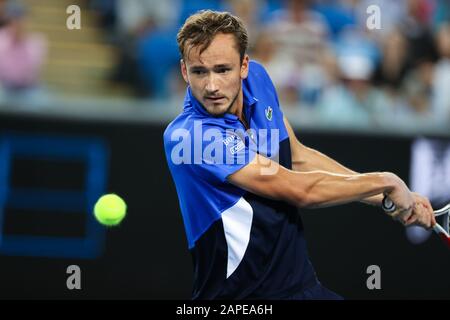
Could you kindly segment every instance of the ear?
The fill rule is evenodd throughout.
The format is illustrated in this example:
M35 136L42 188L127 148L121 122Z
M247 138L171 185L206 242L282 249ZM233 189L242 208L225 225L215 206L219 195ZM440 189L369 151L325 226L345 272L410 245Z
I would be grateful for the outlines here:
M184 60L182 58L180 61L180 67L183 78L188 85L189 83L187 72L187 68Z
M246 53L245 55L242 62L241 67L240 73L241 79L246 79L248 75L249 63L249 57Z

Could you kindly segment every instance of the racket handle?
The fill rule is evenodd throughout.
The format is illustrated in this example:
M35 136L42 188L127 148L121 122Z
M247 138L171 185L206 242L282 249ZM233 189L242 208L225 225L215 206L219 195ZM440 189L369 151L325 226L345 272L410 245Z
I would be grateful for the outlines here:
M436 223L433 227L433 229L436 233L440 234L439 233L445 234L444 235L448 236L448 234L444 229L443 227Z
M445 231L446 230L439 225L440 224L435 224L433 227L433 229L439 236L442 240L447 246L450 250L450 238L449 234Z

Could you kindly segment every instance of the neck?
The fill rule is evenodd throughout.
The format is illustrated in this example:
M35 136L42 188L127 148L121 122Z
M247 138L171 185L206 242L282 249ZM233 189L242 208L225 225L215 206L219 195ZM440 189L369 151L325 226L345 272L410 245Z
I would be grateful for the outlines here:
M236 115L241 121L244 121L243 108L243 95L242 86L237 97L231 108L229 113Z

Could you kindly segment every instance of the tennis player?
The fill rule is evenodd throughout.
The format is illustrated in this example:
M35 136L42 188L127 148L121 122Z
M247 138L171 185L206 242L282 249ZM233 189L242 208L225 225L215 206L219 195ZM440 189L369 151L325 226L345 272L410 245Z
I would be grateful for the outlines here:
M181 55L181 74L188 85L182 113L170 123L163 136L167 160L177 191L189 247L194 263L194 278L193 299L340 299L341 297L321 285L309 260L302 222L297 209L325 207L357 201L379 206L384 195L389 195L397 209L392 216L406 225L414 223L429 228L435 221L429 200L410 191L402 180L392 173L382 172L359 174L346 168L327 156L300 143L282 112L274 85L262 65L250 60L246 53L248 40L247 32L239 18L225 12L202 11L189 17L179 31L177 39Z

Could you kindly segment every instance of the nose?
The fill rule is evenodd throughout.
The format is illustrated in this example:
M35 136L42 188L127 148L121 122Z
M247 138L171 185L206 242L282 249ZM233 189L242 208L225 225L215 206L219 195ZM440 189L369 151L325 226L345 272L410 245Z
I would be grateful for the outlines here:
M214 93L218 91L219 89L218 85L217 84L217 79L213 72L209 74L211 75L208 76L206 85L205 90L209 93Z

